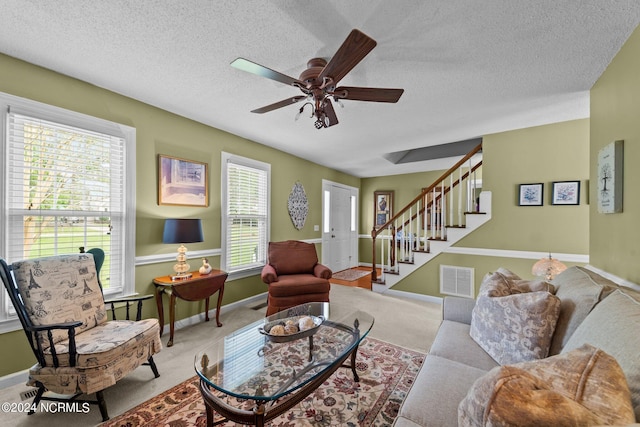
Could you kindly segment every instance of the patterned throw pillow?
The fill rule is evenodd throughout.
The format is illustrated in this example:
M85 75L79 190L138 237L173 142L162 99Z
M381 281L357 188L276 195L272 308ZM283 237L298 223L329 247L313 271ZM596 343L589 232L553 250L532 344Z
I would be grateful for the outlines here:
M497 297L510 295L521 292L520 288L514 285L513 279L506 275L498 271L492 273L488 273L483 279L479 290L478 297L484 296L491 297Z
M560 300L548 291L526 292L498 272L484 278L472 315L470 335L473 340L501 365L539 359L547 356L560 310Z
M635 419L625 375L616 360L605 352L589 345L585 345L568 353L540 360L495 368L476 381L458 407L458 426L555 426L626 425L634 423Z
M83 321L82 325L76 328L76 335L106 321L107 317L102 292L99 285L94 261L91 254L73 254L14 262L12 266L15 279L29 316L34 325L43 325L61 323L73 321ZM55 344L68 338L67 330L55 330L53 334ZM49 342L41 337L41 342L44 348L49 348Z

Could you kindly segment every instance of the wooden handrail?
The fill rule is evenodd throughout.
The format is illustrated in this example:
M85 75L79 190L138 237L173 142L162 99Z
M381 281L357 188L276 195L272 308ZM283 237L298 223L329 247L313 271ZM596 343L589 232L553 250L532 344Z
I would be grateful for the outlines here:
M432 191L437 185L445 179L466 162L474 155L482 149L482 144L480 144L444 173L428 187L425 189L416 197L384 224L377 229L372 229L372 236L374 239L381 233L377 232L384 229L390 225L411 207L420 200L428 193Z
M451 187L455 187L463 181L482 165L482 160L472 167L470 171L465 172L461 177L457 179L453 182L452 186L444 188L444 190L439 193L431 203L434 203L438 201L445 195L451 191ZM396 231L401 230L405 226L412 220L415 220L418 216L418 214L424 213L427 207L423 205L422 209L414 214L407 220L398 227L397 227ZM439 181L430 187L429 188L433 189L433 186L443 181ZM412 205L408 205L407 208L411 206ZM431 191L427 191L428 194ZM424 197L424 194L421 196ZM417 201L413 202L416 203Z
M371 232L372 240L372 264L373 266L371 276L372 281L377 281L376 260L376 238L389 227L392 227L392 236L395 240L396 231L393 224L414 205L423 198L442 182L482 149L482 143L480 143L460 160L445 172L429 186L421 191L421 193L417 196L403 208L392 216L390 219L378 228L374 227ZM482 164L480 162L469 170L452 185L454 187L460 184L462 180L466 178ZM436 197L431 203L433 203L449 191L450 187L442 190L441 194ZM410 221L407 221L398 228L402 228ZM427 207L423 206L423 212ZM417 211L414 217L417 217L418 213Z

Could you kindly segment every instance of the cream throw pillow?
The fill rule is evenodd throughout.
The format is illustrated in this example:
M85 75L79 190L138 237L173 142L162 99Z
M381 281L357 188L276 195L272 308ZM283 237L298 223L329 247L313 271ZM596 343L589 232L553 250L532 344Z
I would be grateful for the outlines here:
M458 407L459 426L556 426L625 425L635 422L629 389L624 374L615 359L601 350L585 345L568 353L540 360L495 368L476 381Z

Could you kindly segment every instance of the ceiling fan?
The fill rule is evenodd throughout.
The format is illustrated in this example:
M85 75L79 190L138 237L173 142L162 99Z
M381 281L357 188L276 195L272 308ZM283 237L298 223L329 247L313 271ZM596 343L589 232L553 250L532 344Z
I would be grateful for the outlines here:
M301 115L308 104L311 109L312 117L316 117L315 126L318 129L329 127L339 123L330 98L339 103L343 99L348 100L396 103L403 93L403 89L374 88L364 87L337 86L338 82L356 66L377 44L374 40L355 28L347 37L336 53L328 62L323 58L314 58L308 61L306 70L301 73L299 79L294 78L268 68L243 58L237 58L230 64L235 68L299 88L305 94L296 96L253 110L251 112L261 114L299 102L303 100L307 100L299 110L296 119Z

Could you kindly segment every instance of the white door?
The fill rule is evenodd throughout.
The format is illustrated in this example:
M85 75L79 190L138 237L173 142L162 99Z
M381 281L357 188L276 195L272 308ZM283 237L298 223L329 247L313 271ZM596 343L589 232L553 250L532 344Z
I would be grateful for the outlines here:
M323 221L323 263L335 272L347 269L357 265L357 229L355 220L357 201L357 189L333 183L324 182L323 187L324 200Z

